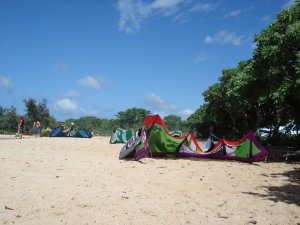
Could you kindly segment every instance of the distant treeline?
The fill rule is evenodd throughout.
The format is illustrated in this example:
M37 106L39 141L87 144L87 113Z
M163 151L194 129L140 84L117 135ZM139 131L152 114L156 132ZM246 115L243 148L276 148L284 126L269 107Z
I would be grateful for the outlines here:
M23 115L25 120L25 124L24 131L26 133L31 133L33 130L33 122L38 119L41 123L43 128L44 127L52 127L52 128L58 125L58 123L55 118L51 116L47 107L47 100L43 98L42 102L38 103L35 99L25 99L24 102L26 110L26 115ZM19 116L16 112L16 109L13 105L9 108L7 108L0 106L0 132L2 133L6 133L11 134L16 132L17 131L17 127L19 120Z
M132 108L125 111L118 112L115 119L98 118L93 116L83 117L76 119L71 118L64 121L58 121L53 117L51 116L47 107L47 100L44 98L40 104L34 99L25 99L24 102L26 110L25 121L25 133L33 133L33 123L35 120L39 120L43 129L48 127L52 129L59 126L64 122L64 126L70 127L73 122L78 129L82 128L90 130L95 135L111 135L116 128L130 129L131 128L137 129L142 128L145 116L151 114L151 112L145 109L139 108ZM5 108L0 105L0 133L7 133L11 134L16 132L19 119L18 115L16 113L16 109L13 105L11 108ZM170 131L179 130L187 131L188 129L185 124L181 119L181 117L174 115L168 115L164 119Z
M253 130L259 137L262 129L268 132L266 138L269 143L292 145L300 144L299 130L300 126L300 0L296 0L294 6L284 10L277 15L277 19L259 34L254 37L255 46L252 59L239 62L237 67L223 70L218 83L214 84L207 89L203 93L205 103L184 122L179 116L171 115L164 118L166 124L169 130L181 130L185 132L190 129L203 137L208 136L210 131L220 136L224 136L231 139L240 137L246 134L249 130ZM93 117L85 117L78 119L66 119L66 126L75 121L76 126L91 130L94 134L109 135L115 128L120 127L125 129L141 127L145 116L152 112L139 108L133 108L117 113L116 119L104 119ZM39 118L43 127L54 127L60 124L50 115L45 100L38 104L35 99L24 99L27 114L25 119L29 122ZM15 132L15 127L18 120L15 107L5 108L0 106L0 132ZM26 123L26 130L30 132L32 123Z

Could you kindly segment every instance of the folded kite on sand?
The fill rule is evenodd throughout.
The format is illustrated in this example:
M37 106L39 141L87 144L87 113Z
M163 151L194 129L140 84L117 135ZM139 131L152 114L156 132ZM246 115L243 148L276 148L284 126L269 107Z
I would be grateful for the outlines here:
M63 130L63 127L55 127L50 135L50 137L71 137L88 138L92 138L92 135L90 131L85 129L73 130L74 131Z
M119 143L126 143L131 139L134 134L134 132L133 128L131 128L128 130L123 129L119 128L117 128L112 134L111 138L109 142L110 144Z
M179 157L213 158L218 159L224 159L235 160L249 163L264 160L267 155L267 151L256 139L252 131L238 141L229 141L222 137L215 145L210 138L204 145L200 147L197 142L191 130L186 136L173 137L168 131L163 121L159 115L151 115L145 117L143 130L137 134L128 141L129 145L123 147L120 154L120 158L124 158L135 152L135 160L150 156L166 156L171 155Z

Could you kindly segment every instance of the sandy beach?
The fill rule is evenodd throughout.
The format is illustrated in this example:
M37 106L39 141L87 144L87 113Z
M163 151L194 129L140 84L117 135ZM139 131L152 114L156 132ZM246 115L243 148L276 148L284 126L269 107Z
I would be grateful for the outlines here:
M90 224L120 224L124 225L157 224L167 225L186 224L257 224L265 225L286 224L296 225L300 222L300 163L262 163L249 164L231 161L196 159L162 158L150 158L144 159L140 162L129 160L119 160L118 155L123 144L109 144L109 137L94 137L90 139L70 138L31 138L16 139L12 136L0 136L0 224L44 225L63 224L77 225Z

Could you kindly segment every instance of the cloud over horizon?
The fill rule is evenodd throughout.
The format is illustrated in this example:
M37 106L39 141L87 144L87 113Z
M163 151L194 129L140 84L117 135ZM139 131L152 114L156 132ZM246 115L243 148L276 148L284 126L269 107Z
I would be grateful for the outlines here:
M57 113L65 115L74 116L87 116L96 115L97 113L97 111L93 110L87 110L79 106L76 101L68 98L60 98L62 99L58 99L54 104L54 108Z
M60 113L63 114L77 114L80 110L80 108L76 102L77 101L67 98L64 98L57 100L54 105L55 110Z
M151 93L146 96L145 101L146 105L151 106L152 109L159 111L163 111L176 112L178 111L178 106L173 103L168 102L164 101L161 97L158 96L153 93Z
M8 92L13 91L14 89L14 85L10 79L11 78L9 78L5 76L0 76L0 89L2 89Z
M182 110L179 112L179 116L180 116L184 119L186 119L194 113L194 111L190 109L184 109L186 110Z
M184 119L185 119L190 116L193 112L193 110L189 109L185 109L183 110L178 107L175 103L165 101L159 96L153 93L150 93L145 97L144 102L145 106L149 108L151 112L156 114L160 114L162 118L168 115L174 114L180 116Z

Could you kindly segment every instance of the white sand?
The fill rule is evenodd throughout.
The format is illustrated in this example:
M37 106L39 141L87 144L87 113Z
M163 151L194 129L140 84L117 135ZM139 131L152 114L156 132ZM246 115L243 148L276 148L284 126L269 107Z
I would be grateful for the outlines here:
M195 159L184 159L164 158L144 159L140 162L118 160L118 154L123 144L110 145L108 137L95 137L91 139L67 138L26 138L21 140L6 136L0 136L0 224L40 225L67 224L73 225L80 224L123 224L145 225L160 224L166 225L187 224L255 224L267 225L300 223L300 197L299 164L271 163L258 163L254 165L230 161Z

